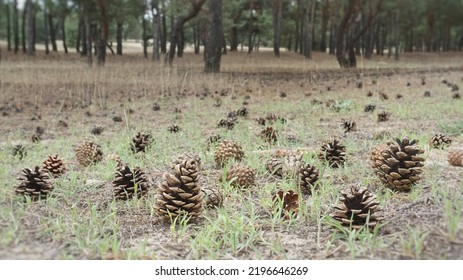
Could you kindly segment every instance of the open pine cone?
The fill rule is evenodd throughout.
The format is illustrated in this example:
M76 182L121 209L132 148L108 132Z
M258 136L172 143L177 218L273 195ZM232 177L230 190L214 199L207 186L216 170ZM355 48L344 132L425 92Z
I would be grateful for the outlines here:
M275 144L277 142L278 138L278 131L272 127L268 127L263 130L259 134L262 139L271 144Z
M201 214L203 206L204 194L201 190L198 178L199 174L199 170L197 162L191 159L192 160L186 160L176 165L174 169L174 174L168 173L164 173L162 182L157 190L155 209L161 216L165 220L174 219L179 216L186 215L191 218L197 218Z
M320 150L318 154L318 158L321 160L325 160L330 166L335 168L339 167L343 165L345 161L346 152L346 148L337 140L336 139L331 142L324 142L322 145Z
M199 156L199 155L191 153L186 153L181 155L180 155L173 159L173 161L171 167L173 169L175 169L175 166L187 160L195 160L197 163L197 167L199 172L201 169L201 159Z
M350 227L355 229L359 229L366 225L371 229L375 227L380 222L383 220L382 214L382 210L378 202L376 202L376 197L366 188L355 186L340 192L341 196L338 204L333 205L334 211L330 216L339 221L345 226ZM366 223L368 218L368 224Z
M420 175L422 172L423 162L426 160L420 156L424 151L416 146L414 145L419 141L415 140L410 141L407 137L402 140L396 139L395 142L389 142L388 147L381 152L382 159L378 157L376 161L376 172L382 182L388 187L395 190L404 191L410 190L411 186L420 180Z
M148 193L149 187L148 180L145 174L141 169L137 167L133 171L126 165L121 165L116 168L115 174L115 178L112 183L114 195L116 199L120 200L124 200L131 199L135 195L139 198Z
M435 134L429 141L429 145L433 148L440 149L442 149L449 146L452 142L452 140L450 138L443 134L441 133L437 133L439 134Z
M314 166L307 163L307 164L300 166L299 170L298 183L299 186L303 192L308 194L312 194L311 187L315 185L319 178L319 169Z
M234 159L237 161L242 161L240 160L244 157L244 153L240 144L234 141L224 140L222 140L216 147L215 149L214 158L215 161L218 166L224 166L229 160Z
M76 150L76 156L78 161L82 166L86 166L99 162L103 159L103 153L100 145L90 141L84 141Z
M204 195L204 206L209 208L218 207L222 206L223 200L223 196L221 192L216 188L208 187L204 187L200 189Z
M27 169L22 170L22 176L17 179L21 181L20 185L15 188L15 193L25 198L30 197L32 201L46 199L49 194L53 189L53 186L50 180L48 173L43 171L39 166L35 166L34 169L25 168Z
M293 218L297 217L298 211L298 194L291 190L284 192L280 189L272 198L274 210L274 213L281 213L281 216L287 219Z
M243 164L234 164L228 171L226 180L230 182L232 186L245 187L254 186L255 184L255 172L252 168L247 165Z
M382 143L378 145L372 150L370 160L371 158L371 165L373 169L375 169L379 167L382 163L384 159L382 155L381 154L386 148L387 150L388 145L384 143Z
M52 176L57 177L61 176L63 174L67 171L66 165L63 159L59 158L58 155L54 155L56 156L50 156L43 161L42 165L42 169L49 172Z
M151 134L141 133L143 132L139 132L132 138L132 142L130 147L132 152L134 153L145 152L148 147L152 144L153 140Z

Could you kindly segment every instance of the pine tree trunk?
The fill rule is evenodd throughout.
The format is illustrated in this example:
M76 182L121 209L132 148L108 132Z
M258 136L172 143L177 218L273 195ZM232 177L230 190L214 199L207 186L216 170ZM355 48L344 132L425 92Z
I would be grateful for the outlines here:
M160 15L158 7L158 1L154 0L152 1L152 5L153 11L152 9L153 17L153 49L152 60L155 61L160 61L160 40L159 36L160 32Z
M382 24L381 19L379 19L376 25L375 37L374 42L375 40L375 44L376 54L379 55L381 54L382 42L381 44L382 38L382 33L381 35L382 28Z
M332 16L331 21L330 33L329 44L329 54L334 55L335 53L335 47L336 43L335 42L337 26L335 22L335 16Z
M26 14L27 10L25 7L23 10L22 17L21 34L21 39L22 49L23 53L27 53L26 40Z
M399 11L398 9L395 13L394 28L395 35L394 38L395 52L394 56L395 60L398 60L399 58L400 40L400 30L399 19L400 21L399 15Z
M321 35L320 44L320 50L322 53L326 53L327 48L326 37L328 23L329 17L329 0L323 0L322 15Z
M48 21L47 16L48 18L48 11L46 5L44 9L44 16L43 14L44 23L43 21L44 27L44 38L45 48L45 52L48 56L49 52L49 34Z
M208 2L209 14L207 18L206 38L205 55L205 66L204 71L207 73L216 73L220 72L221 55L222 55L221 51L223 42L222 19L222 0L209 0Z
M253 50L253 32L254 30L253 15L254 17L253 12L254 7L253 0L250 0L249 5L249 10L248 31L248 53L250 54Z
M53 16L50 14L48 14L48 23L50 35L50 38L52 46L52 50L56 52L57 51L56 34L56 29L54 24L53 23Z
M181 58L182 56L183 58L184 44L184 32L183 25L180 30L178 45L177 52L177 57Z
M167 52L167 29L165 12L164 5L164 0L161 0L161 9L162 13L161 18L161 53L164 54Z
M116 54L119 55L123 55L123 47L122 43L123 37L123 23L122 21L118 21L116 24Z
M62 19L60 21L61 25L61 29L63 45L64 53L67 54L68 54L68 50L66 40L65 23L66 17L62 17Z
M434 22L435 20L434 13L431 9L428 11L427 18L427 25L426 44L426 48L427 52L431 52L432 50L433 43L434 37L433 39L434 27Z
M27 53L29 56L33 56L34 54L35 39L34 28L34 19L33 12L34 14L33 8L34 10L33 4L31 0L27 0L27 1L24 8L26 12L27 16L27 36L28 40L27 49Z
M295 43L294 52L298 53L300 34L300 13L301 15L300 6L300 0L298 0L297 3L296 14L294 19L295 21L295 35L294 33L295 39Z
M147 45L147 23L145 18L143 18L142 21L142 35L143 53L145 58L148 58Z
M282 0L274 0L273 7L273 17L274 37L274 45L273 43L274 50L274 55L278 57L280 56L280 50L281 32L281 28L282 8Z
M82 28L82 20L83 19L79 18L77 28L77 36L75 48L77 53L81 53L80 52L81 45L82 35L80 31Z
M6 4L6 19L7 23L6 27L7 31L7 50L10 51L12 50L11 37L11 23L10 8L10 4L8 1Z
M87 45L86 43L87 51L87 60L88 66L90 66L91 67L93 63L92 50L92 26L90 22L90 20L87 14L86 23L86 33Z
M87 45L88 41L87 36L87 25L84 19L82 18L81 17L82 23L81 28L79 31L81 37L82 45L81 56L87 56L88 49Z
M222 54L225 55L227 54L227 45L226 41L225 34L222 33Z
M14 53L16 54L19 50L19 18L17 2L19 1L15 0L14 0L13 13L13 29L14 47Z

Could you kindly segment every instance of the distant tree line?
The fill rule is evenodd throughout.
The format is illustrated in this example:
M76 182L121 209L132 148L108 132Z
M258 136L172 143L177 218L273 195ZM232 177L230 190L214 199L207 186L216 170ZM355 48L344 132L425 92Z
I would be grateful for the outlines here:
M341 68L356 67L356 57L363 55L365 59L371 59L375 55L385 55L399 59L399 54L406 52L436 52L461 51L463 47L463 1L459 0L246 0L26 0L23 7L19 7L19 0L0 0L0 39L7 42L7 50L15 53L22 52L34 56L36 43L45 44L45 53L56 52L60 49L66 54L69 48L74 48L92 65L95 58L98 65L104 65L107 51L115 55L123 55L124 40L137 39L143 47L144 56L148 59L150 51L153 62L160 61L163 54L167 63L171 65L175 56L182 57L185 47L190 45L197 55L204 46L205 72L220 72L220 57L228 51L246 50L249 54L263 47L273 47L275 56L279 57L282 48L299 53L308 59L312 58L313 51L325 52L335 56ZM63 42L60 48L57 43L58 39Z

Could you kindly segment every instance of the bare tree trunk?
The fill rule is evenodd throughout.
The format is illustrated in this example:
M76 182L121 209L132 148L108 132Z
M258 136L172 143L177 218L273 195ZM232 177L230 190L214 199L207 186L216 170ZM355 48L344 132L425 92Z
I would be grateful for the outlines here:
M68 50L66 40L65 23L66 17L63 16L60 21L61 25L62 38L63 42L64 53L67 54L68 54Z
M82 35L80 31L82 28L82 22L83 22L81 18L79 18L77 28L77 37L75 46L77 54L78 53L80 53L80 49L81 45Z
M372 58L373 40L373 28L369 28L365 39L365 50L364 48L365 57L366 59L370 59ZM373 10L372 9L372 0L369 0L368 3L368 9L369 17L372 17Z
M273 5L273 17L274 37L274 55L278 57L280 56L280 50L281 32L281 28L282 8L282 0L274 0Z
M34 24L34 18L33 13L34 15L34 9L33 5L32 0L27 0L24 8L25 8L27 15L27 39L28 37L27 53L29 56L33 56L34 54L35 43Z
M106 58L106 48L109 36L109 29L108 8L108 4L107 0L99 0L98 5L100 9L100 20L101 34L99 34L97 41L98 42L97 47L97 65L100 66L104 66Z
M19 19L17 2L19 1L15 0L14 0L13 13L13 28L14 46L14 53L16 54L19 50Z
M57 51L56 34L56 29L54 24L53 23L53 16L50 14L48 14L48 23L50 35L50 38L52 46L52 50L56 52Z
M91 67L93 63L92 50L92 26L90 22L89 16L87 14L86 23L86 29L87 49L87 60L88 66L90 66Z
M25 8L24 7L22 15L22 19L21 32L22 36L21 40L23 53L25 53L27 52L26 41L26 15L27 9Z
M226 55L227 53L227 45L226 41L225 34L222 34L222 54Z
M433 10L430 9L428 12L427 17L427 25L426 44L426 48L427 52L431 52L434 38L433 37L434 29L434 25L435 19Z
M248 53L251 53L253 50L253 37L254 25L253 21L254 13L253 15L254 7L253 0L250 0L249 5L249 10L248 31Z
M182 56L183 58L184 44L184 32L183 25L180 30L179 39L178 41L177 56L181 58Z
M334 55L335 53L335 49L336 41L335 43L337 29L336 18L334 15L332 15L331 20L330 34L329 43L329 54Z
M166 18L165 13L164 0L161 0L161 13L162 11L161 20L161 53L164 54L167 52L167 46L166 42L167 36L167 31Z
M152 0L152 4L153 24L153 49L152 60L155 61L160 61L160 42L159 38L160 30L160 16L158 4L159 4L157 0Z
M239 12L233 15L233 24L231 28L230 39L230 51L237 51L238 49L239 42L238 37L238 27L239 21L241 17L241 11L239 11Z
M297 2L296 15L294 21L295 19L295 46L294 51L297 52L298 52L300 36L300 26L301 8L301 0L298 0Z
M81 34L82 48L81 52L81 56L86 56L88 51L87 42L88 44L87 35L87 26L85 21L83 17L82 19L81 18L82 22L81 28L79 32Z
M123 39L123 22L121 21L117 21L116 26L116 54L119 55L123 55L123 47L122 43Z
M394 28L394 34L395 34L394 38L395 52L394 56L395 60L398 60L399 58L400 38L400 33L399 10L397 10L395 11Z
M209 15L207 18L207 25L205 53L205 66L204 71L207 73L216 73L220 72L221 52L223 39L222 22L222 0L208 0Z
M147 45L148 45L147 36L147 23L145 18L143 16L142 23L142 35L143 53L145 58L148 58Z
M201 8L205 1L206 0L196 0L198 1L191 2L192 6L192 8L187 15L182 17L178 18L173 28L171 36L171 40L168 54L169 55L165 58L168 59L169 65L172 65L175 55L175 51L178 43L180 32L184 24L185 23L196 16L199 12Z
M327 28L328 24L329 16L329 0L323 0L322 15L321 35L321 39L320 50L322 53L326 53L327 46L326 39Z
M304 37L304 56L309 59L312 59L312 54L313 38L312 34L313 29L313 25L315 6L315 1L311 0L308 4L307 2L307 6L305 10L306 13L304 17L304 24L305 28Z
M49 34L48 19L48 10L46 5L44 1L44 13L43 17L44 21L44 38L45 48L45 52L48 56L49 52Z
M6 4L6 17L7 23L6 27L7 31L7 50L10 51L12 50L11 37L11 23L10 8L10 4L8 1Z

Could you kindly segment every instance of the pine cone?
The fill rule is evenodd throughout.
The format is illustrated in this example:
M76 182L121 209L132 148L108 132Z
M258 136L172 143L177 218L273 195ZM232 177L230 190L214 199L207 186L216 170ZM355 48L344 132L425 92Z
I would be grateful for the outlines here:
M176 133L180 131L181 129L178 125L174 124L168 127L168 131L171 133Z
M308 164L307 164L300 166L299 170L298 183L298 184L302 191L303 191L308 194L312 194L311 187L315 185L319 178L319 170L315 166Z
M215 161L218 166L223 166L231 159L235 159L236 161L240 161L244 157L244 153L240 144L234 141L222 140L216 147L215 151L214 158Z
M344 121L342 124L342 128L344 129L344 133L352 132L356 131L356 122L352 121Z
M87 166L91 164L96 163L101 161L103 157L103 153L100 145L90 141L86 141L81 144L76 150L76 156L79 163L83 166Z
M118 167L123 165L123 162L119 155L115 154L108 154L110 155L106 156L106 160L111 160L116 162Z
M112 183L113 188L113 192L116 199L120 200L124 200L131 199L135 195L139 198L146 194L149 189L148 180L145 174L141 169L136 167L133 171L126 165L116 167L115 178Z
M173 219L180 215L186 215L192 218L196 218L201 214L204 196L198 183L198 178L199 172L197 162L194 160L187 160L175 166L174 174L164 173L162 182L157 191L157 200L155 206L156 211L166 220Z
M274 204L274 213L281 213L281 216L287 219L293 218L297 217L298 211L298 194L291 190L284 192L280 189L272 198L272 200Z
M463 150L453 150L448 153L448 162L451 164L449 165L458 166L462 166L463 168Z
M175 166L182 163L183 162L189 160L195 160L197 163L197 167L199 172L201 169L201 159L199 156L199 155L191 153L186 153L184 154L183 154L174 159L172 164L170 168L175 169Z
M132 152L135 153L142 152L146 152L146 149L152 144L153 140L151 134L147 134L139 132L132 138L132 142L130 147Z
M48 173L41 170L39 166L35 166L35 168L31 170L32 169L27 168L22 171L22 176L17 179L21 181L20 185L15 188L15 193L25 198L30 197L32 201L46 199L49 194L53 189L53 186L50 180Z
M222 206L223 200L223 196L220 191L216 188L209 187L205 187L201 189L201 190L204 196L204 206L209 208L218 207Z
M232 186L241 187L245 187L254 186L255 184L255 172L252 168L247 165L243 164L234 164L228 171L226 179L230 182Z
M449 146L452 142L452 140L444 134L438 133L439 134L435 134L429 141L429 145L433 148L440 149L442 149Z
M18 157L21 161L27 154L27 151L25 147L23 145L19 144L13 147L13 151L12 154L14 157Z
M49 172L52 176L58 177L65 173L67 170L66 165L63 159L59 158L58 155L53 156L50 156L43 161L42 165L42 169Z
M273 157L268 160L267 161L265 166L267 171L271 174L276 176L281 177L283 176L283 161L281 158L277 158Z
M375 169L381 166L384 159L382 155L381 154L384 150L388 148L388 145L384 143L382 143L378 145L372 150L370 160L371 158L371 166L374 170Z
M330 166L335 168L339 167L344 164L345 160L346 151L345 146L342 145L339 141L335 139L331 143L325 142L323 143L321 148L318 154L318 158L321 160L324 160L328 162Z
M263 130L259 134L262 139L271 144L275 144L277 142L278 138L278 131L272 127L268 127Z
M397 142L389 142L387 148L380 153L383 159L377 158L376 163L377 167L376 172L380 179L384 184L392 189L403 191L408 191L413 184L420 180L420 175L422 172L423 163L425 159L419 156L425 152L414 145L419 141L415 140L410 141L408 138L404 138L401 142L399 139L394 140Z
M378 122L385 122L389 120L391 115L391 113L383 111L383 112L378 113L377 118Z
M383 220L382 210L378 202L376 202L376 197L366 188L352 187L348 189L341 191L340 203L333 205L334 211L330 216L339 221L345 226L350 227L355 229L359 229L366 225L372 230L377 224ZM368 224L366 223L368 218Z

